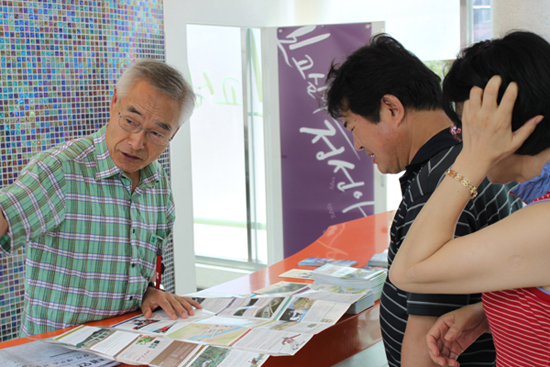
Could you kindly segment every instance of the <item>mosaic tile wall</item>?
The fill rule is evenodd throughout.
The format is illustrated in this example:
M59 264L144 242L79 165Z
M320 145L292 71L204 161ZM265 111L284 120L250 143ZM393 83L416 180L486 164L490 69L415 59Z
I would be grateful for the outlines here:
M109 105L114 85L121 72L133 59L146 57L164 60L163 0L132 0L84 1L80 0L0 1L0 187L11 185L30 158L38 152L71 138L88 135L103 126L109 117ZM5 341L18 336L24 286L24 248L9 256L0 255L0 341ZM164 277L165 287L172 292L174 288L172 243L165 253L167 272ZM165 151L160 161L167 169L169 164L169 152Z

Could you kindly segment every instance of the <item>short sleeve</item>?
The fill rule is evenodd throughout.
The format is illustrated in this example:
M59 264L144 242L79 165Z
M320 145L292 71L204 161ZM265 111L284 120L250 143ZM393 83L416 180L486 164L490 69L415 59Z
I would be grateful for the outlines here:
M437 294L425 294L407 293L407 312L409 315L424 316L431 316L438 317L466 305L470 304L472 296L468 294L464 295L459 295L449 294L445 295ZM481 301L481 297L475 297L480 301Z
M169 199L167 207L167 213L166 218L168 230L167 236L168 235L172 232L176 216L174 203L172 191L170 189Z
M471 201L461 214L457 222L455 237L461 237L472 233L509 215L515 207L509 200L508 188L504 185L492 184L485 179L479 188L480 194L475 200ZM452 295L447 294L443 295L433 294L419 294L407 293L407 310L409 314L420 316L440 316L463 306L481 301L481 294L475 294L471 295L465 294Z
M407 312L409 315L438 317L444 314L471 303L472 302L471 295L467 294L427 294L407 293ZM476 230L478 226L474 219L472 220L474 216L468 210L464 210L457 222L461 224L457 227L459 233L455 233L455 235L462 236L470 233Z
M9 227L7 235L0 238L0 243L4 252L8 253L20 247L34 238L44 235L54 229L63 221L65 213L65 196L63 191L65 180L62 163L55 158L47 155L41 155L32 160L23 170L18 178L12 185L0 190L0 207L8 223Z
M173 194L167 179L164 186L165 190L165 197L163 201L163 205L166 209L166 215L163 222L164 231L163 236L165 240L162 245L163 247L169 243L169 236L173 233L173 229L175 222L176 215Z

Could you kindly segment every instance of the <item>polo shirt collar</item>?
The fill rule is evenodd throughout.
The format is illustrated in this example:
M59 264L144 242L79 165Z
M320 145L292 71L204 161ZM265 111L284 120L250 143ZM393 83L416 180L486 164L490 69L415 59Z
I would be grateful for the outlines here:
M405 186L412 176L416 174L421 167L430 159L435 155L441 151L449 148L460 143L452 135L450 128L446 128L435 135L420 148L413 158L410 164L406 166L406 171L400 179L402 190L405 190Z
M105 136L107 124L106 125L92 135L95 147L97 167L97 170L95 174L95 178L97 181L111 177L124 175L121 169L115 165L110 155L107 145ZM147 187L156 185L160 179L159 164L156 162L152 162L140 171L140 182L138 187Z

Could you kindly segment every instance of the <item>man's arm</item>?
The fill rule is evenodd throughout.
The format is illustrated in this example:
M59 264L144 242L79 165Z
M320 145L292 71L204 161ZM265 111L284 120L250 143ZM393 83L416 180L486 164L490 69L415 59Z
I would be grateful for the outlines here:
M0 212L0 237L5 235L8 231L8 225L7 220L6 220L2 211L1 209Z
M431 359L426 341L426 336L438 318L436 317L421 316L409 315L401 351L401 367L411 367L440 366L435 363Z
M153 312L157 307L161 307L168 315L172 319L177 319L178 315L182 318L186 318L194 315L193 307L201 309L203 307L197 302L187 297L179 296L159 290L153 287L149 286L144 294L141 306L142 312L145 318L150 318Z

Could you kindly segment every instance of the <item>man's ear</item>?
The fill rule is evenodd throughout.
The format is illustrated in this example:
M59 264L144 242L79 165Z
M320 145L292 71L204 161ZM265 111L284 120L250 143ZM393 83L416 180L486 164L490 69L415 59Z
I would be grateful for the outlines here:
M380 112L381 118L383 117L387 120L395 122L396 124L400 124L403 120L405 115L405 109L401 102L397 97L393 95L387 94L382 97L381 101Z
M117 113L116 109L118 102L117 88L115 87L113 92L112 101L111 99L110 109L111 117L115 115Z

